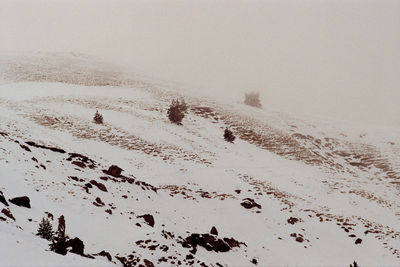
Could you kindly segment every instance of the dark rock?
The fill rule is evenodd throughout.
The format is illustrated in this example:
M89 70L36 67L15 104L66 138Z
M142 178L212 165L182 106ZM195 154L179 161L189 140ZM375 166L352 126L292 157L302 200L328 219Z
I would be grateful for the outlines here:
M112 210L111 209L108 209L104 211L108 213L108 214L112 215Z
M147 247L147 249L152 250L152 251L156 250L157 247L159 247L159 244L155 245L152 245Z
M4 196L2 191L0 191L0 202L4 204L5 206L9 206L8 202L7 202L5 197Z
M54 220L54 218L53 214L49 212L45 212L46 215L47 213L47 215L50 220Z
M75 165L81 168L86 168L86 167L85 163L78 161L74 161L70 163L74 165Z
M182 246L188 248L192 248L191 253L195 254L197 251L197 246L200 246L204 248L209 251L222 252L226 252L230 250L234 247L238 247L242 244L246 245L232 238L228 238L220 239L216 238L214 235L204 234L192 234L182 241Z
M106 187L105 185L94 180L91 180L90 183L94 185L99 189L102 191L107 192L108 192Z
M230 250L231 248L227 243L220 239L216 240L214 244L211 246L215 249L212 250L219 252L226 252Z
M154 267L154 264L150 261L146 259L144 259L144 263L146 267Z
M119 177L121 176L121 172L124 170L119 167L115 165L111 165L113 166L110 166L108 170L104 171L103 172L114 177Z
M92 254L95 256L102 256L107 258L110 262L112 261L112 257L110 253L106 251L104 251L104 250L96 254Z
M4 208L1 212L6 216L11 219L15 221L16 220L13 215L9 209Z
M90 169L94 169L96 166L96 162L86 156L76 153L69 153L69 157L65 160L70 161L71 161L74 159L76 159L72 162L71 163L76 165L82 168L89 167Z
M30 148L28 146L21 144L20 143L20 147L26 151L29 152L31 152Z
M236 240L232 238L226 238L222 239L232 248L235 247L240 247L240 244L242 244L246 246L245 244Z
M298 222L300 220L297 218L291 217L286 221L290 224L294 224Z
M131 183L130 181L134 182L135 184L139 186L144 190L151 190L155 192L157 192L157 188L152 185L142 181L136 181L135 183L135 180L131 178L124 178L124 180L129 181L127 182Z
M84 182L84 180L79 178L75 176L70 176L67 178L69 178L77 182Z
M169 249L169 247L165 245L163 245L160 247L160 251L161 250L165 252L167 252Z
M210 234L214 235L218 235L218 231L217 230L215 227L216 226L213 226L210 231Z
M253 263L255 265L259 264L258 263L257 259L253 258L251 261L251 263Z
M355 244L361 244L362 243L362 239L359 238L355 240Z
M242 193L241 192L241 191L242 190L238 189L234 191L238 194Z
M11 199L8 200L15 205L28 208L31 208L30 201L29 197L25 196L21 196L23 197L18 197Z
M300 243L302 243L304 241L303 237L299 236L297 238L296 236L296 241Z
M36 144L35 142L29 141L30 142L25 142L27 145L39 148L51 150L51 151L61 153L63 154L67 152L66 151L62 149L54 147L52 147L41 145Z
M71 239L66 242L66 248L72 247L71 252L82 256L84 255L84 244L82 240L81 240L77 237L73 238L75 239Z
M96 197L95 202L93 202L94 205L99 207L103 207L105 205L100 198L101 197Z
M145 215L138 216L138 218L143 218L148 225L152 227L154 227L155 221L154 222L154 218L153 216L149 214L145 214Z
M242 206L247 209L251 209L256 207L256 208L260 209L262 208L261 205L257 204L253 199L249 198L245 198L241 203Z

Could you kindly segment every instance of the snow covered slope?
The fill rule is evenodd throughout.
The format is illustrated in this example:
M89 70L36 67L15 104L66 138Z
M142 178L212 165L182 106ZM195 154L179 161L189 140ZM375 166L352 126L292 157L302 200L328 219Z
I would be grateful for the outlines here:
M1 60L0 109L0 188L9 205L0 204L0 265L9 266L80 266L137 265L278 266L342 266L357 261L359 265L395 266L400 264L400 163L400 130L352 125L342 122L301 119L275 112L253 108L240 104L234 99L215 99L181 90L120 71L81 55L40 54L3 56ZM48 242L34 235L43 216L50 218L54 226L61 215L66 218L66 233L72 238L79 237L85 245L85 258L69 252L65 257L49 251ZM182 126L171 124L166 117L166 110L173 97L184 97L190 106ZM18 207L7 200L21 196L29 196L32 208ZM225 142L222 136L226 126L238 137L234 144ZM104 125L93 124L92 119L96 109L104 115ZM121 167L122 173L108 171L111 165ZM102 251L109 253L111 259L97 254Z

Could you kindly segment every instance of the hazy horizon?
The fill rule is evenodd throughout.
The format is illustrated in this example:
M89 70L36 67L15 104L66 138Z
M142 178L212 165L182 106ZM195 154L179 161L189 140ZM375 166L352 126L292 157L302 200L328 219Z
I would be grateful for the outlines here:
M65 1L8 1L0 0L0 50L76 52L90 54L140 70L159 78L190 84L213 93L223 94L229 92L236 94L248 91L260 91L264 106L274 110L302 114L312 114L339 119L395 126L400 125L400 1L359 1L353 0L319 1L315 0L301 1L216 1L160 0L138 1Z

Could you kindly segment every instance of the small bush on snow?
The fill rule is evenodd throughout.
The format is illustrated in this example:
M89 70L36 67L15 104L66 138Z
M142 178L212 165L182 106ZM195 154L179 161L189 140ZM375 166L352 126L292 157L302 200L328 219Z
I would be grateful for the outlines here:
M97 124L103 124L103 117L96 109L96 112L93 118L93 121Z
M236 137L233 135L232 131L230 131L227 127L224 132L224 137L225 141L233 143L233 141L234 141Z
M174 99L173 99L171 103L167 112L168 117L171 122L176 124L181 125L182 119L183 119L188 108L187 105L184 100Z
M40 224L39 225L37 232L37 235L44 239L51 241L53 238L54 233L50 222L47 218L43 218Z

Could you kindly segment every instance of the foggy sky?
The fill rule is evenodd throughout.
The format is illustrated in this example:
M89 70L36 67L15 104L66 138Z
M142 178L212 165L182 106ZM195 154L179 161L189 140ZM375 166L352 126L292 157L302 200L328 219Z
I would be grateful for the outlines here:
M400 40L400 1L374 0L305 0L247 1L229 0L142 0L138 1L104 0L62 0L32 1L0 0L0 50L81 52L94 55L139 69L153 76L194 85L210 92L239 94L252 90L261 92L264 106L268 109L299 114L309 114L368 123L400 126Z

